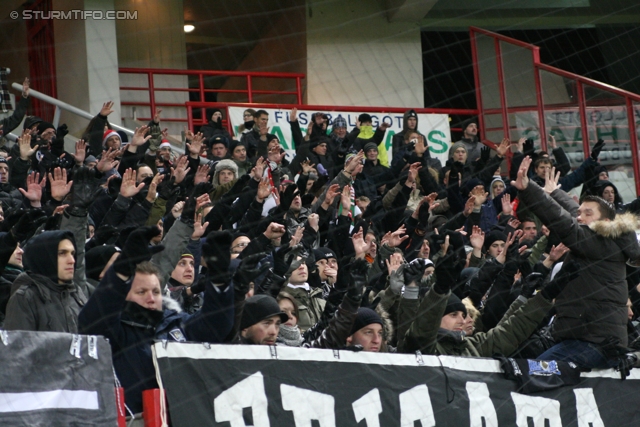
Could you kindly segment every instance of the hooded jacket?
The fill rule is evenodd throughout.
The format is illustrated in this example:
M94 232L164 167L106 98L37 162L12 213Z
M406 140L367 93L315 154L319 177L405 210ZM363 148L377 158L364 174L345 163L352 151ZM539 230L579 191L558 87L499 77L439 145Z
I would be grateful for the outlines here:
M238 179L239 173L239 169L236 162L231 159L223 159L216 164L215 169L214 175L212 181L214 188L218 187L220 185L219 180L219 175L220 171L225 170L231 170L234 175L234 181Z
M399 132L394 135L392 139L392 148L393 156L396 157L396 154L403 149L405 145L404 140L405 136L407 132L414 131L422 135L424 139L426 145L427 138L418 131L418 116L414 110L407 110L403 115L403 129ZM409 129L408 125L408 121L409 117L415 117L416 121L416 126L414 130Z
M550 198L535 182L530 182L525 190L519 192L519 197L528 205L530 210L571 250L567 258L577 260L581 266L581 275L569 283L556 299L557 316L553 327L553 338L559 341L567 339L581 340L597 344L611 337L617 338L622 346L627 346L627 307L628 291L626 279L626 261L640 259L640 249L635 232L640 226L638 218L632 214L618 214L613 221L599 220L588 225L580 224L576 220L578 205L569 195L560 189L553 192Z
M58 245L61 240L67 239L76 244L72 233L68 231L51 231L42 233L31 240L25 249L23 261L27 272L21 274L15 279L11 290L12 294L8 302L4 327L9 330L47 331L78 333L78 314L86 302L86 295L71 282L58 283Z
M614 203L613 203L617 213L621 213L628 212L636 213L640 212L640 198L637 199L627 204L624 204L622 199L616 186L611 182L607 180L598 180L593 186L593 194L594 194L600 197L603 197L604 190L610 185L613 189L615 194Z

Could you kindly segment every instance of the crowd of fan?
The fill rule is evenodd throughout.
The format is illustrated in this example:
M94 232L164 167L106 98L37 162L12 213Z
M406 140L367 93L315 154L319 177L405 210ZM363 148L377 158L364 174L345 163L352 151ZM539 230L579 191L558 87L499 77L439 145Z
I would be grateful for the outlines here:
M276 136L269 133L267 111L247 110L237 135L231 136L222 124L222 111L210 111L210 121L196 133L186 131L185 156L176 156L161 126L161 110L127 142L127 135L112 130L108 120L112 105L108 102L90 122L72 154L64 150L65 124L57 128L39 118L25 115L30 102L28 80L13 115L1 121L5 134L25 122L18 143L0 153L0 199L3 211L0 253L0 317L7 330L53 331L103 335L109 339L117 375L125 388L127 405L136 413L142 410L141 391L157 387L151 353L154 340L249 344L486 357L496 355L570 361L583 369L615 367L627 374L636 359L630 351L640 347L634 320L640 306L639 276L633 263L640 260L640 248L636 239L638 200L625 205L597 157L605 142L596 143L590 157L573 169L563 151L551 139L552 154L535 150L533 140L503 141L492 149L479 141L476 120L463 124L464 138L452 145L446 165L430 156L427 139L418 130L418 115L411 109L404 114L404 130L393 137L391 163L382 142L388 124L373 127L370 115L362 113L352 131L340 115L330 122L325 114L316 113L303 136L294 108L289 117L297 155L289 160ZM582 184L580 203L565 192ZM510 156L510 173L503 172Z

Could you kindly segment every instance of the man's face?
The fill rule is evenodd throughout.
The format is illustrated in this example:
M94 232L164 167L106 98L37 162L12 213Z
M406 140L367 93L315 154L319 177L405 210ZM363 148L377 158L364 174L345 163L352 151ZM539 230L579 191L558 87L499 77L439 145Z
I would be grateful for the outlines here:
M468 314L465 319L463 327L464 333L465 331L466 336L471 336L473 333L475 328L474 325L474 318L472 318L472 316Z
M467 152L464 148L460 147L454 151L453 156L454 161L465 163L467 158Z
M464 133L465 138L467 138L471 139L477 135L478 129L477 124L475 123L471 123L465 128Z
M299 212L300 211L302 206L301 203L301 197L298 195L296 195L291 205L290 209L295 212Z
M359 330L347 339L347 344L352 345L360 345L363 347L363 351L372 352L379 352L383 341L383 326L377 323L373 323Z
M374 235L370 233L368 233L365 237L366 244L367 243L371 243L369 251L366 253L369 255L373 258L375 258L377 253L377 246L376 239Z
M295 314L295 308L291 300L287 298L282 298L278 303L281 310L289 316L289 318L285 324L285 325L293 327L297 325L298 320Z
M347 131L346 127L334 127L333 131L335 135L339 138L343 138L346 136L347 132Z
M261 114L256 120L256 124L260 127L266 127L268 122L268 114Z
M603 192L602 198L608 202L613 204L615 200L615 191L613 187L611 186L606 186Z
M107 139L105 146L106 144L107 149L111 148L112 149L116 150L120 149L121 143L121 139L117 136L112 136Z
M59 242L58 249L58 282L67 282L72 280L74 275L75 255L75 249L73 244L69 239L64 239Z
M366 154L366 158L371 161L377 160L378 156L378 150L376 149L369 149Z
M226 169L222 169L224 170L219 171L218 175L219 183L222 185L230 182L234 180L234 173L230 170Z
M308 270L307 265L303 262L297 269L293 271L290 277L290 282L293 283L303 283L307 281L308 277Z
M49 128L48 128L40 135L41 139L46 141L49 143L51 142L55 135L56 134L55 129Z
M238 146L234 148L233 155L232 155L235 160L243 162L246 161L247 156L246 152L246 148L243 146Z
M599 205L595 202L585 202L580 205L578 211L578 215L576 219L579 224L588 225L600 219L601 219L601 214L599 209Z
M22 258L24 251L20 246L21 245L17 245L16 248L12 254L10 258L8 263L12 265L17 266L22 268L23 266L22 262Z
M364 213L369 205L370 203L370 201L368 201L356 200L355 203L358 208Z
M0 163L0 183L7 183L9 180L9 167L7 163Z
M505 244L505 242L501 240L497 240L491 244L488 250L488 255L494 258L495 258L501 254L504 250Z
M138 168L136 180L138 185L140 183L145 179L154 176L151 168L147 166L142 166Z
M415 117L409 117L407 120L407 124L409 129L413 130L416 129L417 123L417 121Z
M327 144L326 143L322 143L315 147L314 147L313 151L317 154L322 156L326 155L327 148Z
M212 120L213 122L217 122L222 119L222 113L218 111L215 111L212 116Z
M96 167L97 163L98 162L89 162L85 163L85 166L90 169L94 169Z
M150 310L162 310L162 296L159 279L155 274L150 274L136 273L131 285L131 288L125 300L134 302L141 306Z
M540 163L535 169L536 175L544 180L546 175L551 168L551 164L544 162L545 163Z
M608 172L604 171L599 173L598 178L600 180L609 180Z
M276 315L261 321L242 331L242 336L255 344L264 345L274 345L279 332L281 321L280 316Z
M429 242L426 238L422 243L420 250L417 257L419 258L428 259L430 254L430 247Z
M159 153L162 158L166 161L170 161L171 159L171 148L165 147L159 149Z
M245 236L239 236L232 242L231 251L231 259L234 259L238 257L238 256L245 248L250 242L249 238Z
M212 152L213 156L220 158L224 158L225 157L227 153L227 149L224 144L220 143L219 143L212 145Z
M323 259L316 262L318 268L318 272L320 277L322 281L326 281L330 277L335 280L337 275L338 269L338 264L336 258L330 258L326 259Z
M442 328L451 331L462 331L464 327L465 323L465 314L461 311L456 311L447 314L442 317L441 322L440 328Z
M522 227L523 233L522 240L535 240L535 239L537 235L537 230L536 225L534 222L530 221L526 221L522 223Z
M171 277L186 286L190 286L193 284L195 276L195 265L193 257L185 257L180 259L173 271Z
M634 316L633 309L633 305L630 299L629 298L626 305L627 309L628 319L630 321L632 321Z

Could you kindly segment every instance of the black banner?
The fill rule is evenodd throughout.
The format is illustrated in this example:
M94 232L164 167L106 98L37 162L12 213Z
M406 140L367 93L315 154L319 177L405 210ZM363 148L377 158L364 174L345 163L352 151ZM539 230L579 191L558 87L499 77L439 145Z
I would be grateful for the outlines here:
M0 371L0 426L107 426L112 427L116 425L116 411L114 379L110 346L103 337L41 332L5 331L0 330L0 360L2 364Z
M172 426L219 426L292 427L391 426L414 427L421 423L422 427L441 426L494 427L498 426L543 427L576 426L580 427L639 426L640 420L640 372L634 371L627 380L621 382L619 373L611 370L582 373L579 384L534 394L517 393L516 383L504 378L497 361L484 359L387 354L259 346L158 343L154 348L164 388L167 392Z

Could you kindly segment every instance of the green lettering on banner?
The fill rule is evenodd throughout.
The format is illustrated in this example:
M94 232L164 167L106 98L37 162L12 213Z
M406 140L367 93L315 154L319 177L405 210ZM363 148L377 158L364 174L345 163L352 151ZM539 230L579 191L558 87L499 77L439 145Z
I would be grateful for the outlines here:
M280 127L276 125L272 127L271 132L273 134L276 136L285 150L290 149L289 142L285 139ZM291 143L292 147L293 143Z
M609 132L605 132L603 131L603 127L599 126L596 127L596 131L597 139L605 139L605 137L610 136L613 142L617 142L618 138L617 133L617 124L613 123L611 126L611 131Z
M387 151L389 152L392 145L392 141L394 134L395 136L395 131L391 130L387 130L386 135L385 146Z
M429 150L434 153L439 154L446 152L448 150L448 146L446 140L443 140L447 137L442 131L436 130L432 130L434 131L429 132L428 136L429 146ZM431 144L436 144L440 147L435 147ZM435 138L440 136L441 139Z

